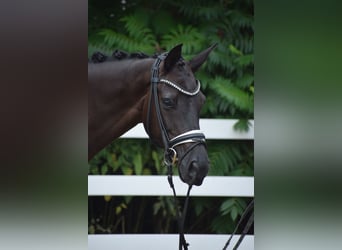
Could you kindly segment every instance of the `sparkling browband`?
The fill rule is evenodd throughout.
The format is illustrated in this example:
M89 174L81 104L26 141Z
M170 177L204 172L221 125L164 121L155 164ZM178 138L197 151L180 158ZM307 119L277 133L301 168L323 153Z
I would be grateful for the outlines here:
M160 82L163 82L176 89L182 93L186 95L193 96L199 93L200 89L200 81L198 80L196 80L197 84L197 87L195 91L193 92L189 92L183 89L174 83L168 80L164 79L160 79Z

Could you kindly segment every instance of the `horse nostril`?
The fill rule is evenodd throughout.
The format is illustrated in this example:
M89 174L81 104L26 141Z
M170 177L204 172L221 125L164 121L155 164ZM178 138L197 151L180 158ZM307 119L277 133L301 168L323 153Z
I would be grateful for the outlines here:
M193 161L190 166L189 168L189 172L190 182L193 183L195 183L193 182L197 179L196 178L199 171L199 166L197 162L195 161Z

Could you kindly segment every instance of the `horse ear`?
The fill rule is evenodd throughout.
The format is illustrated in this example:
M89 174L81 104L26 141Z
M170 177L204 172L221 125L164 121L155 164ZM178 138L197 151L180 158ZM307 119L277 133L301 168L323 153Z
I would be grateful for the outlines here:
M180 44L174 47L174 48L170 50L167 56L164 60L164 68L166 71L167 72L172 69L172 68L177 62L181 57L181 54L182 44Z
M217 45L217 43L216 43L212 45L212 46L201 52L192 59L189 62L191 68L193 72L196 72L205 61L207 58L209 54Z

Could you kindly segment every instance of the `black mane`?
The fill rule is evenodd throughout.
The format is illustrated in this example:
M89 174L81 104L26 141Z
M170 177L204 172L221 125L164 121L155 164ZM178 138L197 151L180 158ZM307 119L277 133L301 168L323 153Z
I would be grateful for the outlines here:
M127 59L132 59L137 58L135 59L151 58L155 58L159 55L156 54L152 56L150 56L142 52L135 52L130 54L124 51L119 50L115 50L112 54L111 56L106 55L103 53L98 51L94 53L93 54L89 60L88 62L93 63L100 63L108 61L120 60Z

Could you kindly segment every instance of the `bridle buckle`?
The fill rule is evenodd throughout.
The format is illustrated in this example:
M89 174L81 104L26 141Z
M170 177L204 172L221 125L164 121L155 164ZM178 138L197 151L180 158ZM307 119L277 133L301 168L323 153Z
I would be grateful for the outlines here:
M164 163L167 165L175 165L178 160L177 156L177 152L176 151L174 148L168 148L165 153L164 158Z

